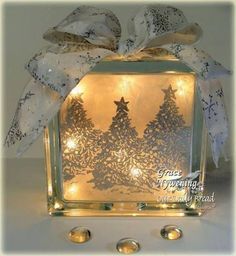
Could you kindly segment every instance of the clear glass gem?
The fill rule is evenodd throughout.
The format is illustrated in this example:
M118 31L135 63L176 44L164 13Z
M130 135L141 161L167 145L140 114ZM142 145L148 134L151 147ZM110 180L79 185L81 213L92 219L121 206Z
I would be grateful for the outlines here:
M74 228L70 231L68 236L69 236L70 241L74 242L75 243L84 243L90 240L91 236L91 232L86 228L82 227L76 227Z
M177 226L173 225L167 225L162 228L160 233L162 238L169 240L176 240L181 238L183 234L182 233L182 232Z
M131 238L124 238L120 240L119 240L116 247L118 252L125 254L132 254L138 252L140 249L140 244L135 240Z

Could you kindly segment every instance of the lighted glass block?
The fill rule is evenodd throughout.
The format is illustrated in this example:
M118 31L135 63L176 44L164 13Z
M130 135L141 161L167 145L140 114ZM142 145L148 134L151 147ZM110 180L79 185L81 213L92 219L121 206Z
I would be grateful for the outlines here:
M45 131L45 148L48 188L48 212L53 215L76 216L172 216L201 215L203 211L202 203L195 198L203 193L206 150L206 135L200 103L196 86L194 72L163 50L150 50L130 58L115 57L105 59L83 78L66 99L60 111Z

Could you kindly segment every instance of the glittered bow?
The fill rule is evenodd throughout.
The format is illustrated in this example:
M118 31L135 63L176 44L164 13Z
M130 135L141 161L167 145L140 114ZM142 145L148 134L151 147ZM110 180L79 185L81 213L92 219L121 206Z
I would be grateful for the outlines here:
M111 11L88 6L80 6L56 26L50 29L44 34L44 38L54 44L42 50L29 60L26 66L33 78L26 86L18 104L17 109L6 139L7 146L13 144L18 140L22 141L17 151L18 155L22 154L36 139L59 110L61 105L69 93L92 68L104 58L113 54L128 55L133 55L145 49L154 47L163 48L170 52L194 71L197 77L197 83L204 113L206 126L210 137L213 159L216 166L228 134L228 130L223 99L223 90L217 77L231 73L208 55L209 54L191 45L199 40L203 30L195 23L189 23L181 11L171 6L157 5L144 7L129 21L128 26L129 37L121 42L121 27L118 19Z

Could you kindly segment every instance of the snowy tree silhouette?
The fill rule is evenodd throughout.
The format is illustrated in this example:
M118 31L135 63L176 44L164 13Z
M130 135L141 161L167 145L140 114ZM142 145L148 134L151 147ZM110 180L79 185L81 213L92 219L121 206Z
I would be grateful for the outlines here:
M94 158L99 151L99 147L98 143L101 133L101 131L95 129L93 124L91 120L86 117L86 112L83 107L82 92L81 94L70 96L68 100L68 108L64 122L62 122L61 131L61 136L62 152L63 162L62 160L64 179L69 180L80 174L86 174L90 169L94 167Z
M161 89L164 93L164 101L160 108L159 112L156 115L155 119L148 124L144 132L144 138L146 142L146 145L150 152L150 158L156 166L157 169L165 168L170 169L176 168L179 169L183 168L183 165L186 165L186 145L189 145L190 133L190 129L184 126L185 122L182 115L179 113L179 109L175 101L175 94L177 90L173 90L171 85L166 89Z
M111 119L113 119L108 131L104 133L100 141L101 148L101 152L97 155L95 169L92 171L93 179L89 182L94 183L95 188L102 190L111 188L117 185L117 190L122 189L122 186L126 186L130 191L139 192L141 191L146 192L151 192L156 181L155 178L156 173L150 165L148 152L145 151L142 141L138 137L138 135L134 127L132 127L128 115L128 108L127 106L129 102L126 102L123 97L118 101L114 101L117 106L116 115Z

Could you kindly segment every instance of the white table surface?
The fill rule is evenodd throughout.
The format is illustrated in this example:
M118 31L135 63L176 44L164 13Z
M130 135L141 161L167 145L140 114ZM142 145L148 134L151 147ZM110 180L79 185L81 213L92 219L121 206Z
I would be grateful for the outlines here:
M215 190L216 204L216 208L212 209L201 217L131 217L108 217L110 218L98 217L89 218L83 217L52 217L47 214L46 204L46 178L43 159L9 159L4 162L3 171L3 201L2 232L3 236L2 245L3 254L13 254L32 255L36 254L45 255L50 255L54 254L59 255L71 254L76 255L117 255L115 248L117 240L126 237L132 237L139 241L141 245L141 251L136 255L210 255L212 254L223 255L233 254L233 213L231 184L232 180L230 173L230 163L222 163L220 169L214 171L212 167L208 168L207 181L211 190ZM92 233L92 239L87 243L80 245L70 242L67 238L68 231L76 226L84 226L89 228ZM182 239L174 241L168 241L161 238L159 234L161 228L168 224L177 224L182 230L184 235Z

